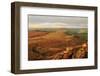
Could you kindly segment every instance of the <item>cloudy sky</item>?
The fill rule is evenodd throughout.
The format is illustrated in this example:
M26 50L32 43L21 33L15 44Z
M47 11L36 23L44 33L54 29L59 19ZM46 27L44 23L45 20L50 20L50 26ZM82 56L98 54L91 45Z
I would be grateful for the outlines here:
M36 15L30 15L28 16L29 22L28 21L29 27L29 29L42 28L87 28L88 22L88 18L86 17L79 17L65 16L50 16Z

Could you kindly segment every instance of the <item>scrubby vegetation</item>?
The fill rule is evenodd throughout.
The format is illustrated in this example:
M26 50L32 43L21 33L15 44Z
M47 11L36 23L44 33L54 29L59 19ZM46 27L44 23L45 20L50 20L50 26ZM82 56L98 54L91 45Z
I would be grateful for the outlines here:
M87 58L88 56L88 47L87 40L88 42L87 38L88 39L87 29L62 29L64 30L60 29L59 30L55 29L52 30L48 29L50 30L46 29L46 30L43 29L39 31L37 30L29 31L28 40L28 60L42 60L57 59L68 59L83 58Z

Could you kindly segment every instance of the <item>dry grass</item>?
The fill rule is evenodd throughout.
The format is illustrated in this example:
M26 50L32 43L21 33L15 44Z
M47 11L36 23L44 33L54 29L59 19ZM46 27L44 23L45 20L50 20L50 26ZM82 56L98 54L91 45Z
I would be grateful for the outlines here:
M55 59L65 59L80 58L85 58L87 57L87 42L82 41L80 38L80 37L68 35L66 34L62 31L49 32L45 32L31 31L30 33L29 31L28 42L28 59L31 60L40 60ZM82 44L86 45L86 47L81 46L84 45Z

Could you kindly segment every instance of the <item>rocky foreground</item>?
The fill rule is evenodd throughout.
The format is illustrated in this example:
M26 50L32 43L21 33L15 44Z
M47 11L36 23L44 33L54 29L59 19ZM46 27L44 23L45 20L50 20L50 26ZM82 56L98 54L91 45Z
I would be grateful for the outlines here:
M66 35L63 31L49 32L37 32L31 31L30 33L29 31L28 42L28 60L44 60L59 59L68 59L83 58L87 58L88 50L87 52L88 48L87 41L82 40L79 36Z

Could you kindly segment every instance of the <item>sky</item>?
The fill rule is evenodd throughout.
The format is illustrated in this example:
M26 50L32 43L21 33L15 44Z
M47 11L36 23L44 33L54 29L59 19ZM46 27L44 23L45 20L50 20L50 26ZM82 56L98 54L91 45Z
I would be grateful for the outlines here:
M88 22L88 18L86 17L82 17L68 16L52 16L48 15L50 16L40 15L28 15L28 21L29 29L44 28L87 28Z

